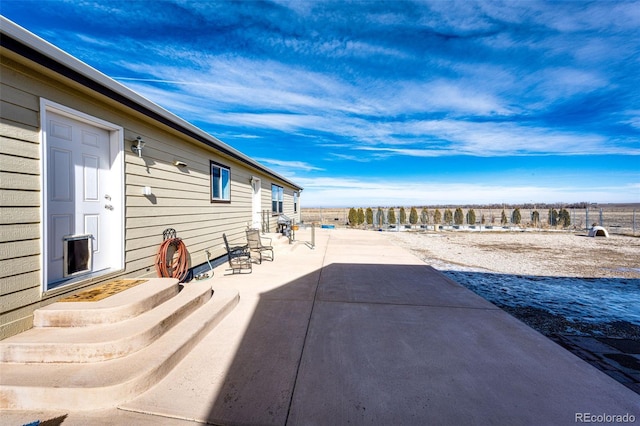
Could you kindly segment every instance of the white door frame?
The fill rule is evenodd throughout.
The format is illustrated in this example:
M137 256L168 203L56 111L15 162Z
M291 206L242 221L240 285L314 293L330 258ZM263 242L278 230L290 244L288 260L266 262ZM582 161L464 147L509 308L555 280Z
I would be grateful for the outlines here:
M251 177L252 195L252 227L258 229L262 231L261 222L261 199L262 195L261 180L259 177L253 176Z
M115 215L113 232L110 234L119 246L117 250L117 257L110 260L111 267L109 271L124 269L124 217L125 207L124 180L124 131L122 127L46 99L40 98L40 104L41 182L41 232L40 248L41 252L41 288L43 293L48 292L48 270L47 259L48 243L47 212L48 186L46 182L48 167L47 116L49 112L55 113L109 131L109 150L112 179L115 188L112 198L114 207L120 211Z

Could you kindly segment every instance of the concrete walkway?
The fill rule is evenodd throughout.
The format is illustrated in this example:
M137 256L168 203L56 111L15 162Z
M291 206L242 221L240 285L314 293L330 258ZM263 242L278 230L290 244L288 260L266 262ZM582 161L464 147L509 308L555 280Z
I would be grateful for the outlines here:
M640 396L465 288L449 280L377 232L316 229L316 247L312 250L301 241L310 241L310 230L298 232L298 243L276 246L275 261L254 265L253 274L229 276L225 264L217 268L212 286L238 288L241 299L239 305L159 384L136 399L109 411L73 413L27 413L34 420L66 415L63 425L97 424L176 425L200 423L231 425L344 425L348 424L439 425L555 425L572 424L588 415L632 415L640 423ZM1 424L17 424L19 413L3 413Z

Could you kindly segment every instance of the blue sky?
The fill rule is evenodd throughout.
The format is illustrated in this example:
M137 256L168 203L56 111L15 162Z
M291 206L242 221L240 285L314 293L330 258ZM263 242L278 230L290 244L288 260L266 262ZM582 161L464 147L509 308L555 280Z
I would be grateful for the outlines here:
M22 1L2 0L1 14L158 104L305 187L301 200L304 207L552 202L640 202L640 2L608 1L583 2L493 1L325 1Z

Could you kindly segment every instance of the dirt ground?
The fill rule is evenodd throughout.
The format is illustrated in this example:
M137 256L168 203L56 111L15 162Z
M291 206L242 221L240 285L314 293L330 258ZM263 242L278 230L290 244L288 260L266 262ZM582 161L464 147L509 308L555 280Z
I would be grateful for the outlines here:
M600 279L640 279L640 238L631 236L589 237L582 233L556 232L472 232L447 231L443 232L390 232L384 233L400 246L409 249L425 262L475 291L540 332L552 338L569 334L602 338L630 339L640 345L640 323L606 319L595 321L567 316L565 306L535 306L525 293L508 299L500 292L496 292L493 283L468 282L465 271L480 271L479 277L494 274L508 274L511 281L520 279L526 285L535 285L535 281L546 278L556 280L566 277L569 282L583 281L597 285ZM640 309L640 293L620 302L633 311ZM574 301L577 305L581 311L583 305Z
M640 278L640 237L612 235L608 238L600 237L589 237L582 233L552 232L443 232L433 233L401 232L389 233L390 237L411 250L428 263L432 263L435 267L442 262L474 268L481 268L493 272L520 275L557 276L592 278Z

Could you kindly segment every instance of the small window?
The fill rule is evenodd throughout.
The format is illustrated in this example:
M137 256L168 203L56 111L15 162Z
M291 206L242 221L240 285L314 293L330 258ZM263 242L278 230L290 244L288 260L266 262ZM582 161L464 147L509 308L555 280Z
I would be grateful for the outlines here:
M294 212L295 213L299 212L298 211L298 192L294 192L293 194Z
M277 186L279 185L272 184L272 214L283 214L283 187Z
M211 167L211 202L230 202L230 170L229 168L211 161L210 163Z

